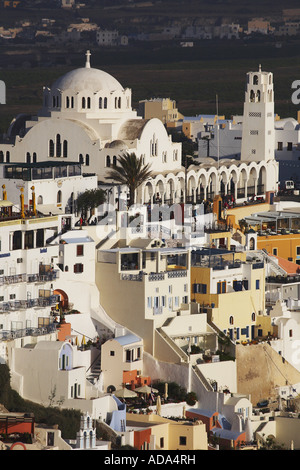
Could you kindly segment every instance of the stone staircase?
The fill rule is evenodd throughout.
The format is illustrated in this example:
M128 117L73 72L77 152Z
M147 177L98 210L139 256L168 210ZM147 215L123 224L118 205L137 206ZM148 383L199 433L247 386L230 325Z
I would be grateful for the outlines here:
M99 351L99 354L95 360L92 364L90 368L88 369L86 378L90 383L94 385L98 380L100 376L101 370L101 355Z

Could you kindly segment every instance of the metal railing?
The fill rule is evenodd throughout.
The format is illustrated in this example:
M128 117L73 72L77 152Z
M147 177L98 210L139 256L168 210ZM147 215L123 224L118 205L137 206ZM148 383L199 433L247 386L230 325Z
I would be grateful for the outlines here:
M49 297L41 297L34 299L21 300L17 300L6 302L4 302L0 303L0 312L16 311L16 310L32 308L37 307L46 307L55 305L58 301L59 301L60 297L56 295L53 295Z
M56 330L56 324L52 323L52 324L46 326L31 328L26 328L15 330L0 330L0 341L12 340L14 339L23 337L28 336L39 336L55 332Z

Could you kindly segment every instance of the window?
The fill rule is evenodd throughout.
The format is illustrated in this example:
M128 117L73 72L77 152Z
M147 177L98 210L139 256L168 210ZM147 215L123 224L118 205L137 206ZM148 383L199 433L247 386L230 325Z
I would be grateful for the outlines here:
M205 284L200 284L196 283L194 284L193 285L193 292L195 293L206 294L207 292L207 285Z
M299 255L300 255L300 246L297 246L296 249L296 254Z
M55 141L51 140L49 142L49 155L50 157L54 157L54 142Z
M260 280L256 280L256 290L259 290L260 288Z
M293 149L293 143L291 142L287 142L287 149L288 151L292 151Z
M62 199L62 193L60 189L57 194L57 203L61 203Z
M86 106L86 101L84 97L82 99L82 108L84 109Z
M87 167L88 165L89 167L90 161L90 159L89 154L86 154L86 163L85 161Z
M226 293L226 281L222 281L221 283L221 281L217 283L217 292L218 294L222 293Z
M277 256L278 252L277 248L273 248L273 255L276 256Z
M234 324L234 320L233 316L230 316L229 319L229 324L232 325Z
M67 140L64 140L63 145L63 157L66 158L67 158L68 154L68 144Z
M79 256L83 256L84 252L84 245L77 245L76 250L76 255Z
M74 266L74 273L83 273L84 270L83 265L82 263L76 263Z
M280 151L284 150L283 149L283 143L282 142L278 142L277 146L277 150Z
M184 446L186 445L186 436L179 436L179 445Z
M106 167L110 167L111 163L110 157L109 154L106 158Z
M147 307L150 308L152 307L152 298L151 297L147 297Z
M293 335L293 331L291 328L289 331L289 337L292 337Z
M160 448L164 448L164 439L162 436L160 439Z
M57 134L56 139L56 155L57 157L61 157L61 139L60 134Z
M115 351L111 350L110 352L110 356L115 356Z

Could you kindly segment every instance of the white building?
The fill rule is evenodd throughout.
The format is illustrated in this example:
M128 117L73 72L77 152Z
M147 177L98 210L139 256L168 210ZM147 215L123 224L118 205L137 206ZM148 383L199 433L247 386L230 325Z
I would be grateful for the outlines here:
M0 186L5 185L5 190L9 199L16 207L20 208L20 195L21 187L24 198L24 206L25 210L32 210L33 206L33 199L35 199L36 210L42 214L68 214L67 218L69 221L68 226L71 227L72 213L76 212L76 202L79 195L87 190L93 189L97 189L97 176L92 174L83 174L82 169L82 164L61 161L57 162L48 162L11 163L4 163L0 165Z

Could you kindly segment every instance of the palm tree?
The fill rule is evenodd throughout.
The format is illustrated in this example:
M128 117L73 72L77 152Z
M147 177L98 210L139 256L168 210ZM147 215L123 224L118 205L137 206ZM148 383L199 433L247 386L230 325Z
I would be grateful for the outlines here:
M143 165L142 161L142 157L138 158L135 153L126 153L118 157L117 164L114 168L110 170L105 178L108 179L113 179L114 181L124 185L127 185L129 189L129 206L133 205L135 201L135 192L138 187L150 177L151 173L150 168L150 164Z

